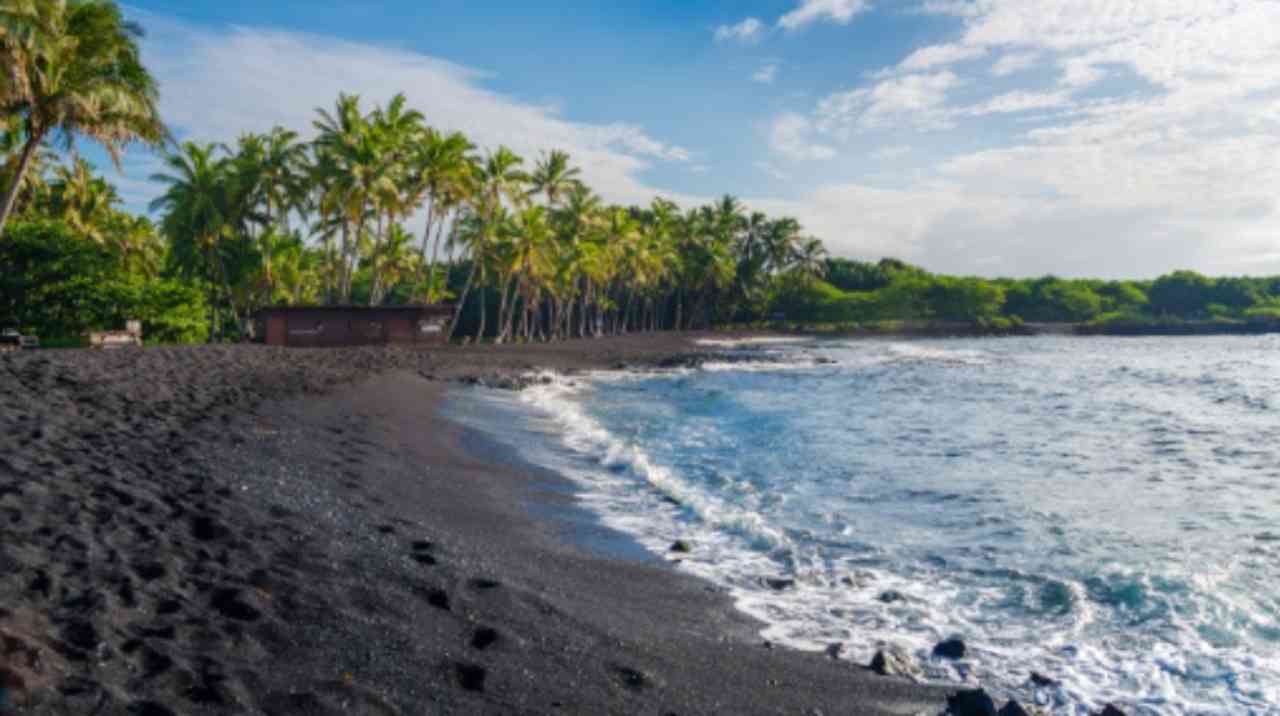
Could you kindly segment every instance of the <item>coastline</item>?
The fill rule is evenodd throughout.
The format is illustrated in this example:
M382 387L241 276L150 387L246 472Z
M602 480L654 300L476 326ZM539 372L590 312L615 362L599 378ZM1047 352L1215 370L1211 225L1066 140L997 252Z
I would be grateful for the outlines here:
M912 684L818 655L764 647L752 621L709 584L656 563L605 557L565 541L556 521L528 510L529 485L564 480L499 456L437 411L448 381L509 383L531 369L581 370L636 365L683 365L705 353L684 336L647 335L587 343L420 351L281 351L254 346L38 355L0 358L4 422L1 541L0 622L12 699L24 713L549 713L937 713L953 688Z

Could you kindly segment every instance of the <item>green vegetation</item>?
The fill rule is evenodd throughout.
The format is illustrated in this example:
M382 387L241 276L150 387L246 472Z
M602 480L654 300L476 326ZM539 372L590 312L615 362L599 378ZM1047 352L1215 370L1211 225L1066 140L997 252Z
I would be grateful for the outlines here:
M1025 322L1078 322L1101 326L1180 325L1189 321L1247 325L1280 321L1280 278L1209 278L1184 270L1147 282L1042 278L1023 280L941 276L890 258L874 263L834 258L793 219L749 212L730 195L708 206L684 208L658 197L646 206L609 206L585 184L568 154L551 150L530 162L503 146L481 152L463 133L436 130L400 96L367 111L356 96L340 95L332 108L317 109L310 142L286 127L242 136L234 145L171 143L156 114L156 84L138 58L140 28L124 20L116 4L107 0L0 0L0 95L4 96L0 221L0 325L38 333L50 344L74 344L87 329L118 328L127 318L141 318L149 341L243 340L251 313L264 306L327 303L371 305L455 301L454 337L537 340L737 324L768 324L834 332L900 330L909 323L961 324L996 333L1016 330ZM165 170L153 177L164 190L150 207L155 219L127 213L114 187L75 153L78 138L102 144L114 159L133 141L162 148Z

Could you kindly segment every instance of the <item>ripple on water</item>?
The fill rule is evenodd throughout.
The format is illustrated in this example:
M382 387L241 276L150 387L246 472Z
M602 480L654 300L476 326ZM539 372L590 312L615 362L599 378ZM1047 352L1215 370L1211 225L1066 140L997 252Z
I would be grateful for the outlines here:
M1269 528L1280 508L1280 431L1270 414L1269 398L1280 389L1279 343L1260 339L1042 340L823 343L806 349L838 363L815 370L741 372L728 365L721 370L614 378L570 391L536 388L526 402L561 422L560 441L593 509L660 553L678 536L698 546L678 567L725 585L743 609L766 622L765 638L817 650L841 640L849 657L865 661L879 643L898 643L921 658L938 678L968 676L995 690L1066 714L1114 700L1142 714L1280 714L1280 531ZM954 634L975 647L960 671L927 658L933 643ZM1062 682L1052 689L1027 685L1031 669ZM766 587L762 577L796 580L783 591Z

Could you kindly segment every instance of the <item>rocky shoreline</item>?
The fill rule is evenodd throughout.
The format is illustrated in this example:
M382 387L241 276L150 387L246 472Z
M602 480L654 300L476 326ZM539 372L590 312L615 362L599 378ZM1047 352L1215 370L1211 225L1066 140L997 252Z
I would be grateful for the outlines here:
M450 384L473 383L519 388L541 369L568 372L626 367L692 367L707 361L750 360L742 352L701 350L689 337L666 335L553 345L390 350L293 351L255 346L10 353L0 361L0 714L190 714L585 713L941 713L997 713L983 699L952 688L911 683L909 662L886 653L870 669L821 655L762 648L753 623L710 585L661 566L626 564L583 553L527 512L531 487L557 478L496 460L481 439L436 416L436 405Z

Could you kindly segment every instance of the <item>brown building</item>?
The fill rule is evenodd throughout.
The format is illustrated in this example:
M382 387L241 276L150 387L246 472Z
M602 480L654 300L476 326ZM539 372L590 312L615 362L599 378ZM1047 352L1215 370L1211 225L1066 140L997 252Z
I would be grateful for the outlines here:
M262 309L254 314L255 335L266 344L297 347L326 347L395 344L439 343L445 340L453 309L446 304L431 305L385 306L366 307L350 306L276 307Z

